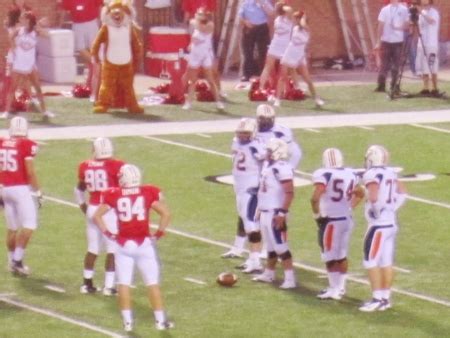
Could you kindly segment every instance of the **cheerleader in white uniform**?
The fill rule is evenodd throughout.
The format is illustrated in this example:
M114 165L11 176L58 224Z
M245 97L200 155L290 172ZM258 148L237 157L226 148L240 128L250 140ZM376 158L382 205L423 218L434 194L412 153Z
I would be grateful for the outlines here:
M217 108L223 110L225 105L219 100L218 89L215 81L213 69L214 63L213 38L214 24L203 7L200 7L197 11L194 19L191 20L191 24L193 28L193 32L191 36L190 52L188 58L188 62L185 80L188 86L188 92L187 99L183 107L186 110L190 109L194 96L195 84L199 76L200 70L202 67L205 78L208 83L216 101Z
M264 88L266 83L270 77L275 67L276 62L281 60L290 41L293 26L292 15L292 8L284 4L284 2L278 2L275 7L275 10L277 14L274 24L274 34L268 49L265 65L260 80L260 87Z
M36 15L29 11L22 14L20 20L21 26L15 29L12 35L12 40L13 44L12 53L13 57L11 79L11 86L7 98L5 111L0 118L8 118L12 102L17 88L21 87L29 81L35 90L42 111L45 117L54 117L53 113L47 111L43 97L38 74L36 70L36 53L37 35L47 35L47 32L37 27Z
M310 33L306 23L306 19L303 12L299 11L294 13L294 26L291 38L288 46L281 60L280 78L279 79L276 92L276 98L273 106L280 107L280 99L284 91L289 75L291 75L293 79L297 79L297 73L301 75L301 76L307 84L311 95L314 97L316 105L320 107L324 105L323 101L317 94L309 73L306 58L306 48L310 38Z

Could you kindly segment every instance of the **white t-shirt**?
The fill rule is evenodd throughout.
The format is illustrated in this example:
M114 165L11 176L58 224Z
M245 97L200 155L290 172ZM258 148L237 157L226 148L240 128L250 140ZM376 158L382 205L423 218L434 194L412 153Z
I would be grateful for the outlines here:
M383 7L378 16L378 21L384 24L383 28L383 32L381 37L381 41L391 43L398 43L404 41L404 29L405 25L409 20L409 14L408 10L405 5L399 4L390 4L384 7Z
M426 48L436 50L439 46L439 39L440 17L439 12L435 8L431 7L430 8L426 8L421 11L421 15L419 17L419 26L422 37L423 42ZM424 17L424 15L432 18L435 22L430 24ZM421 39L418 39L418 48L422 48L422 43Z

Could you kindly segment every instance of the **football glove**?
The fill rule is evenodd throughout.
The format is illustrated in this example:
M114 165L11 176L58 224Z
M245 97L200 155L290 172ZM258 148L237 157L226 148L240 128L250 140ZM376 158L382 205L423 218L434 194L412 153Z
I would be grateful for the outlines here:
M42 207L43 199L43 195L41 191L39 190L32 192L32 196L35 198L38 208L40 209Z
M107 230L103 231L103 233L105 236L111 240L115 241L117 239L117 235L112 233L108 230L106 229Z

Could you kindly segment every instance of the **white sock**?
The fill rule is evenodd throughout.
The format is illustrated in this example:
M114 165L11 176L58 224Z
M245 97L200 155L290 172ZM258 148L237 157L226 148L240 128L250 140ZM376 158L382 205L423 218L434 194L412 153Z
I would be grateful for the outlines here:
M284 270L285 281L295 281L294 270L292 269L288 269L290 270Z
M383 298L383 290L374 290L372 293L373 298L377 299L379 300Z
M391 289L385 289L381 290L382 294L382 298L385 299L389 300L391 295Z
M246 241L247 238L245 236L241 237L242 236L236 236L235 239L234 243L234 247L240 251L242 251L244 248Z
M328 272L329 286L333 289L337 289L339 286L340 277L340 273L338 272Z
M114 287L115 277L115 273L113 270L112 272L106 271L105 274L105 279L104 284L105 288L112 288Z
M339 290L346 290L346 283L347 277L347 273L340 273L339 275L339 279L338 286Z
M273 278L275 277L275 270L271 270L267 268L265 268L264 273L267 276Z
M22 261L22 260L24 256L24 248L20 247L16 247L13 256L13 260L16 261Z
M88 279L92 279L94 276L94 270L85 270L87 269L83 270L83 278Z
M158 310L154 311L154 316L156 321L159 322L165 322L166 319L164 310Z
M256 252L250 252L249 257L250 261L255 264L260 264L260 253L255 251Z
M130 309L126 309L128 310L121 310L121 312L124 324L125 323L131 323L133 322L132 317L132 310Z

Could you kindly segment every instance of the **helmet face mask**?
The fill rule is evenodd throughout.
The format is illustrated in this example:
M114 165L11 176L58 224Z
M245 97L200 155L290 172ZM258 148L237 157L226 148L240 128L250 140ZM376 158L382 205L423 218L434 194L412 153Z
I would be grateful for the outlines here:
M374 167L378 167L385 166L388 164L389 160L389 154L387 150L382 146L378 145L371 145L367 150L365 156L365 165L366 169L368 169Z
M323 153L322 159L323 167L326 168L342 168L344 164L343 157L343 156L340 150L336 148L327 148Z
M100 138L95 139L93 143L93 151L95 159L104 159L111 158L113 155L113 151L114 153L112 142L107 138L98 137Z
M267 146L267 154L268 160L275 161L281 160L285 160L289 159L289 155L290 157L288 146L286 142L281 139L276 138L272 138L268 141Z
M28 134L28 123L26 119L22 117L18 116L15 117L10 120L9 134L10 136L19 137L26 137Z
M258 126L258 131L263 132L268 131L274 126L275 118L275 111L272 106L266 104L262 104L257 107L256 114Z
M140 186L141 184L141 173L139 169L139 168L134 165L127 164L122 166L119 172L119 183L120 187L124 188L128 188Z
M246 118L242 118L244 119L241 119L236 129L236 137L238 140L240 144L245 144L249 143L254 139L256 131L256 123L254 119Z

